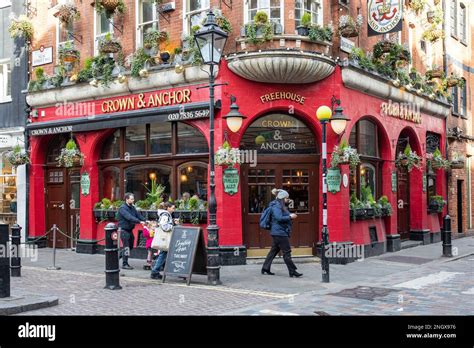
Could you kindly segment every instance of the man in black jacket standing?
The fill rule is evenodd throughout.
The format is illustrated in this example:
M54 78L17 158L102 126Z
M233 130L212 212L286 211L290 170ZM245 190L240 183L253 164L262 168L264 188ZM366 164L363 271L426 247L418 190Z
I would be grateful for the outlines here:
M131 193L125 193L125 203L120 207L118 212L119 226L121 230L121 238L123 245L124 250L123 255L123 262L122 269L134 269L128 263L128 258L130 254L131 249L133 249L134 240L133 231L134 228L137 223L145 224L145 219L136 209L133 204L134 202L134 195Z

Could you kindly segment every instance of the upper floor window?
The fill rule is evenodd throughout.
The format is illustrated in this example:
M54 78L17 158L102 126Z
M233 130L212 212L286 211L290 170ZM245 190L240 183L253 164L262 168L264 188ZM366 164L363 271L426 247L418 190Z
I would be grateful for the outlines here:
M258 11L263 11L268 15L269 21L278 23L282 24L283 20L283 15L282 17L283 9L283 2L279 0L250 0L246 2L247 6L247 12L246 10L247 15L246 22L251 22Z
M305 12L311 14L311 24L322 24L322 16L321 5L320 1L316 0L295 0L295 26L297 27L301 25L301 19Z
M463 43L467 44L467 11L466 7L462 2L460 5L460 20L459 18L460 26L460 38Z
M113 30L112 19L107 18L106 14L104 13L100 13L100 14L96 12L95 15L95 30L94 51L96 56L99 52L98 51L98 44L100 39L106 36L107 32L113 34Z
M10 59L6 59L8 60L0 60L0 102L5 101L10 101L11 99L11 68Z
M148 29L152 28L159 29L159 19L157 13L157 6L155 2L151 0L139 0L137 10L137 46L139 47L143 46L144 37Z
M72 34L74 30L74 21L69 21L69 23L67 24L61 23L58 19L57 21L56 28L57 26L56 34L57 32L56 40L57 44L56 51L57 52L56 57L60 58L59 57L59 49L67 43L74 43L74 38L73 40Z
M461 116L466 117L467 117L467 83L464 83L464 85L461 89L460 98L460 105L461 109L460 112Z
M206 18L207 12L210 8L210 0L185 0L186 5L185 18L184 16L185 24L185 30L187 33L191 33L191 28L197 25L201 25L204 19Z
M458 96L458 87L456 86L455 85L452 89L452 112L454 115L458 115L459 111Z
M457 11L456 0L451 0L450 3L450 26L451 36L455 37L456 39L457 35Z

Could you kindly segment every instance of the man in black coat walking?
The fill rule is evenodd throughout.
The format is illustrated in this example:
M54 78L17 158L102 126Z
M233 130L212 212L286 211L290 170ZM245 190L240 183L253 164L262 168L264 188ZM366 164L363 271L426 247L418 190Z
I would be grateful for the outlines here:
M134 206L134 195L131 193L125 193L125 202L119 209L118 213L119 227L121 230L121 238L123 245L124 250L123 255L123 262L122 269L134 269L128 263L128 258L130 254L131 249L133 249L134 240L133 231L134 228L137 223L145 224L145 218L138 212Z

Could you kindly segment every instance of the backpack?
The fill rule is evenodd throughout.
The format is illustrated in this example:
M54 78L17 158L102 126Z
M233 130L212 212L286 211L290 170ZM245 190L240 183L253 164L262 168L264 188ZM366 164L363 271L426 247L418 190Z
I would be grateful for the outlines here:
M265 208L260 217L259 223L260 227L261 228L267 230L271 230L271 207L269 206L266 208Z

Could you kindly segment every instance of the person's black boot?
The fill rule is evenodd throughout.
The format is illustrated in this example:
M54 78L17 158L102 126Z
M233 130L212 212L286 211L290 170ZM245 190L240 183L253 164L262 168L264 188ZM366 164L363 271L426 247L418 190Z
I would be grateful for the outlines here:
M268 270L266 270L262 268L261 272L262 276L264 274L272 275L275 275L275 273L273 273Z
M297 278L302 276L304 274L300 273L299 274L296 270L292 272L290 272L289 276L292 277L297 277Z
M151 279L161 279L164 277L159 273L154 273L152 272L150 276Z

